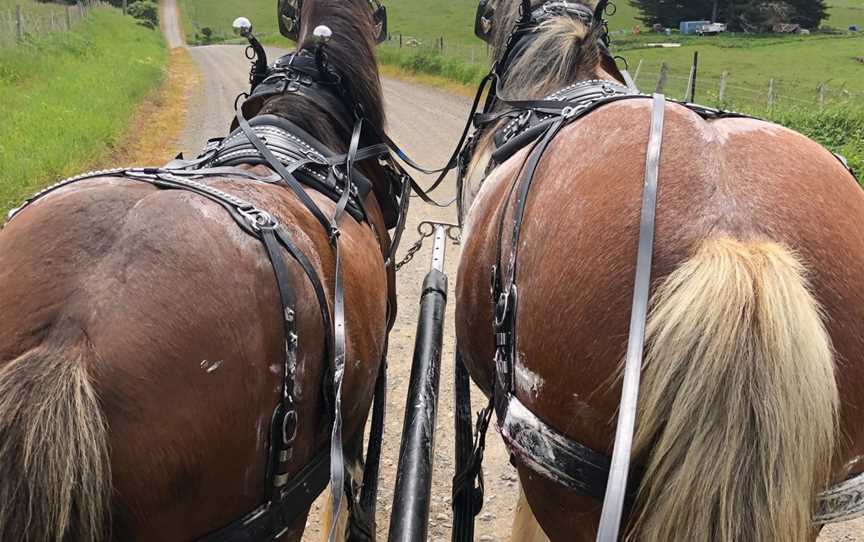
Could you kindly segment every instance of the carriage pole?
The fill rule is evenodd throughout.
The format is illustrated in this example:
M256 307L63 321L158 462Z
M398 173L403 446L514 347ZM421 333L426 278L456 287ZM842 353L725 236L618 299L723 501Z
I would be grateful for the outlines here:
M447 277L443 270L446 246L448 239L445 225L435 224L431 269L424 279L411 374L406 406L388 541L393 542L414 542L426 540L429 514L433 463L434 437L440 375L443 326L447 292Z

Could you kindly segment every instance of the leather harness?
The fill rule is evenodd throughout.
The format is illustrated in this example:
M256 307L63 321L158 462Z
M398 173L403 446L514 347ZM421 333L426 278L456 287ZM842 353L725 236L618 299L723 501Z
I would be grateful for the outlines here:
M542 7L523 17L507 41L506 49L480 87L492 82L484 112L473 117L476 130L460 154L459 181L460 193L478 135L502 119L510 119L494 136L495 147L486 174L530 144L531 149L510 188L503 208L513 207L512 224L505 224L507 213L503 211L498 227L497 262L492 271L494 309L495 377L490 405L479 414L473 454L458 465L453 487L454 540L469 541L471 532L465 528L463 516L479 514L483 490L481 466L485 432L493 408L513 461L562 486L605 502L597 540L617 541L621 517L632 506L642 473L629 465L644 344L644 334L650 290L650 279L665 104L670 101L684 106L706 119L740 117L745 115L667 99L661 95L648 96L639 93L634 87L603 80L582 81L567 87L542 100L522 101L503 99L496 88L518 44L513 43L538 25L539 14L550 12ZM647 154L630 330L613 458L589 448L553 428L530 411L515 395L516 316L518 307L517 271L519 239L527 201L536 169L554 137L568 125L610 103L634 99L652 99L650 132ZM820 494L814 522L827 523L864 515L864 473ZM586 21L587 7L567 10L589 25L601 23ZM512 228L508 248L504 248L504 227ZM604 1L594 15L601 18ZM477 26L484 29L492 24L490 20ZM478 18L486 3L481 2Z
M225 138L211 140L196 160L177 159L161 168L121 168L93 172L67 179L41 191L8 214L10 221L31 203L72 183L108 176L148 183L158 188L188 191L220 204L244 231L262 242L270 260L279 291L284 333L284 360L280 398L272 416L266 464L267 501L235 521L198 539L204 542L247 542L278 539L305 512L329 482L332 486L334 510L339 510L346 476L342 448L341 391L346 353L344 303L339 227L345 213L358 222L370 224L362 203L373 185L355 169L355 162L375 159L389 177L389 191L381 206L396 209L396 218L386 225L395 230L389 253L383 254L386 265L391 265L404 224L413 180L391 156L387 143L359 147L365 118L340 81L320 75L305 60L298 63L304 66L297 72L289 59L287 67L277 62L236 113L235 130ZM332 384L327 397L333 421L330 448L319 451L301 471L289 478L287 471L298 427L294 395L294 381L297 369L296 299L282 250L286 250L303 270L318 300L325 336L325 348ZM207 179L232 178L249 182L279 184L294 193L327 232L335 257L334 301L331 312L322 281L308 257L296 246L285 227L270 213L236 196L207 185ZM348 153L339 156L294 124L277 116L261 115L247 122L243 110L256 114L266 97L299 90L324 103L340 103L335 114L351 114L355 121ZM385 360L376 386L372 430L360 504L373 502L377 476L383 430ZM317 190L336 203L334 215L327 216L305 191L304 186ZM265 178L235 166L264 164L276 173ZM309 59L303 50L288 57Z

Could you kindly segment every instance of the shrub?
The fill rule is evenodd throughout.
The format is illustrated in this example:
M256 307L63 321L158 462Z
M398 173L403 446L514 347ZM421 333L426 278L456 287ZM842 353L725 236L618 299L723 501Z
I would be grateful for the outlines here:
M128 13L133 17L139 20L144 25L150 28L156 28L158 25L158 8L156 3L149 0L139 0L128 6Z

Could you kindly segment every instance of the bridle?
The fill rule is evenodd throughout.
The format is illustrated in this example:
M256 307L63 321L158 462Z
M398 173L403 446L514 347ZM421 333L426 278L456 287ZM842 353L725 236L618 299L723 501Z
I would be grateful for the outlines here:
M496 346L493 391L489 405L479 414L473 452L458 464L453 488L454 540L471 540L470 518L480 512L483 488L481 466L486 431L493 409L513 461L562 486L604 502L597 541L617 542L621 520L633 503L642 473L629 465L641 367L650 285L659 165L666 101L674 101L658 94L651 96L640 94L625 71L620 73L623 84L599 80L583 81L567 87L542 100L515 100L500 96L498 88L512 62L535 40L537 26L550 16L570 16L595 29L601 53L609 56L603 15L608 2L602 0L594 10L575 2L551 1L532 9L530 0L521 0L519 16L489 74L482 82L474 103L475 111L486 84L490 88L482 114L471 115L476 130L459 154L458 190L461 194L478 135L503 119L509 119L494 137L495 146L487 173L522 149L531 147L505 199L505 207L514 207L511 224L504 221L511 214L502 212L498 228L497 262L492 271L494 337ZM649 137L630 332L613 458L577 442L541 420L515 396L516 318L518 307L517 267L521 228L534 174L549 145L563 128L609 103L634 99L652 99L651 129ZM824 492L818 497L815 523L827 523L864 515L864 473ZM495 10L491 0L481 0L475 21L475 33L488 42L495 30ZM743 117L744 115L678 102L705 118ZM471 442L470 423L457 434L457 440ZM457 410L467 408L467 394L460 395L457 387ZM457 360L457 375L465 369ZM509 237L509 248L504 245L504 238ZM503 235L509 226L512 235Z

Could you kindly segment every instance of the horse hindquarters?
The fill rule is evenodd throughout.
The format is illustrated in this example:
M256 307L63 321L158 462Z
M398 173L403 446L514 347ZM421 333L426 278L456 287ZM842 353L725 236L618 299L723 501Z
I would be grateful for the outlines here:
M675 540L735 541L804 541L815 537L810 521L815 494L827 484L834 443L838 398L830 340L823 325L819 307L807 287L803 267L787 249L776 243L712 239L704 241L696 254L666 278L654 297L648 333L635 452L646 471L630 530L630 539L648 542Z
M39 542L51 540L77 540L98 541L106 538L109 530L108 510L111 491L111 479L106 425L90 375L91 365L97 357L83 339L62 349L41 345L0 367L0 511L0 540L21 540Z

